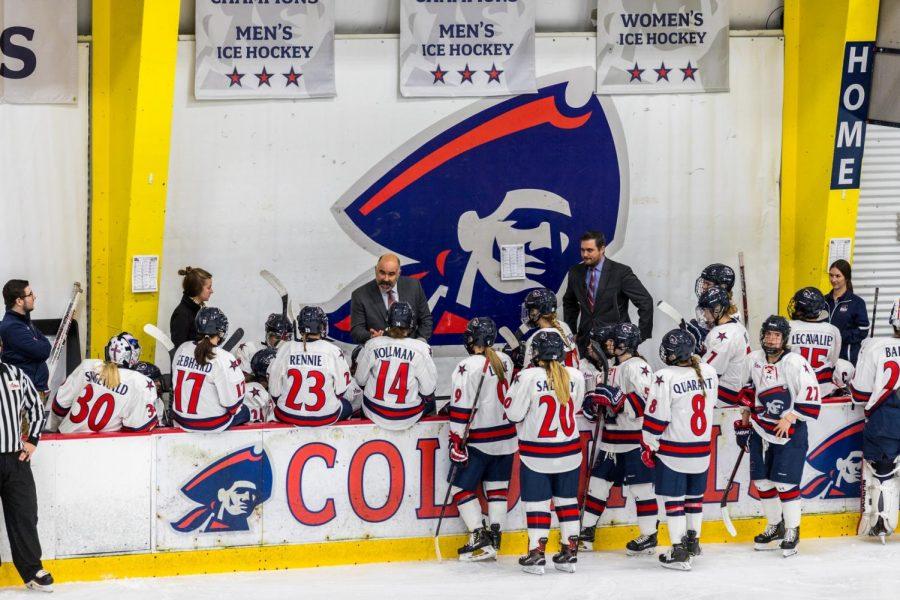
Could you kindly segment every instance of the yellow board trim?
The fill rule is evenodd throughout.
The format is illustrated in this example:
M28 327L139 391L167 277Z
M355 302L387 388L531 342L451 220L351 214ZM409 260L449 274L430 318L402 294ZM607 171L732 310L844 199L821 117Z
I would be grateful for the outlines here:
M58 582L94 581L110 579L171 576L288 569L374 563L436 560L432 537L336 541L297 545L253 546L247 547L58 559L45 561L44 566ZM855 513L805 514L802 521L804 539L855 535L859 514ZM704 522L702 538L704 544L748 542L765 527L764 518L734 520L738 535L731 539L721 521ZM622 551L626 542L638 535L637 526L606 526L598 529L596 549L607 551ZM501 554L523 554L527 545L526 531L514 531L504 534ZM455 560L457 548L465 543L465 534L440 537L440 547L444 559ZM21 582L12 564L3 564L0 568L0 586L19 586ZM665 525L661 525L660 545L668 545L668 535ZM558 543L558 531L551 532L550 547L555 548Z

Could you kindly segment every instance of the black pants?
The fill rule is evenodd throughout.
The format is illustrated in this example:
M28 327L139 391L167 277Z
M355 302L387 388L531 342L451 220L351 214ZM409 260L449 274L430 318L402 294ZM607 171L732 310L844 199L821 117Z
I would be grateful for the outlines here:
M38 571L42 569L41 556L42 552L38 536L37 525L38 520L36 490L30 462L20 461L17 453L0 453L0 499L3 507L5 526L11 549L14 565L25 583L30 581Z

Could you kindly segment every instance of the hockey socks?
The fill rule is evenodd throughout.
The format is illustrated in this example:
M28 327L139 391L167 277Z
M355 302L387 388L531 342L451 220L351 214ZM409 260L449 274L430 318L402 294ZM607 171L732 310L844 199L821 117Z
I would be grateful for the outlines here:
M550 513L550 499L538 502L525 502L526 519L529 542L529 550L538 547L540 540L548 538L550 527L551 518Z

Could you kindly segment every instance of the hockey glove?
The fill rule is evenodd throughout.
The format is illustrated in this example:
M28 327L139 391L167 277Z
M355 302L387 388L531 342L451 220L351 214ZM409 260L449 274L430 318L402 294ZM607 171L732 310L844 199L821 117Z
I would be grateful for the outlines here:
M463 466L467 463L468 457L468 451L461 438L457 433L451 432L450 434L449 457L452 462L458 463Z
M749 442L751 429L751 425L748 423L745 424L741 418L734 421L734 429L735 437L738 448L742 449L746 452L749 452Z
M641 441L641 454L640 456L643 463L649 468L655 468L655 452L648 446Z
M600 384L593 393L586 395L598 408L608 408L611 413L616 414L620 412L624 406L625 396L618 387L610 386L604 384Z
M738 406L743 409L754 412L756 400L756 396L755 387L748 385L741 388L738 398Z
M708 334L708 330L701 326L696 319L692 319L688 322L682 322L680 328L689 334L694 339L694 353L702 356L705 352L704 342Z

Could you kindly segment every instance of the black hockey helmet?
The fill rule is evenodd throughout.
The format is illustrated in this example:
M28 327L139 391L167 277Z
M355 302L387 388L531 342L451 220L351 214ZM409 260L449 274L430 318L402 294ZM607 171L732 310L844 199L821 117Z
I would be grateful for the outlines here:
M732 306L732 302L728 292L724 289L719 287L710 287L700 295L696 309L696 315L698 322L707 329L710 329L716 325L719 319L727 313L728 309ZM712 318L711 322L707 315L708 310Z
M489 317L475 317L470 320L463 335L465 348L471 353L474 346L486 347L493 346L496 340L497 334L497 328L495 322Z
M636 354L638 347L642 340L640 330L638 326L632 323L624 322L615 326L614 335L613 339L615 351L621 354Z
M787 311L790 319L809 321L821 321L827 318L828 314L828 307L825 299L821 291L814 287L806 287L797 291L789 302Z
M539 317L541 316L555 313L557 309L557 299L555 294L548 289L544 288L537 288L529 291L522 305L521 316L522 322L529 325L536 325Z
M549 361L561 361L565 355L565 345L561 336L557 333L553 331L538 331L531 339L532 354L533 352L532 361L535 362L540 360Z
M676 365L690 361L695 345L694 339L686 332L680 329L673 329L664 335L660 344L659 353L660 359L667 365Z
M327 315L321 307L309 305L302 308L296 320L297 324L297 330L299 334L327 335L328 329L328 320Z
M195 322L199 338L207 336L218 336L223 339L226 335L228 330L228 320L224 313L219 309L215 307L202 307L195 316Z
M594 352L600 355L601 353L608 358L613 358L613 354L611 354L607 346L607 341L614 341L616 329L616 325L602 324L593 325L589 335Z
M144 361L139 361L134 366L133 370L145 376L155 383L162 383L162 374L159 368L155 364Z
M724 264L718 263L713 263L704 268L695 283L695 293L698 298L708 289L712 287L719 287L730 293L732 291L735 281L735 273L732 268Z
M293 332L293 327L291 321L284 315L280 313L271 313L268 317L265 323L265 331L268 336L275 336L281 341L285 341L290 339Z
M409 330L413 329L415 325L415 317L411 306L407 302L397 301L388 309L387 328L401 328Z
M251 370L254 376L258 379L267 379L269 367L277 355L277 351L275 348L267 347L256 352L251 359Z
M775 355L788 350L788 339L790 332L790 326L788 320L779 315L770 315L763 323L760 330L760 343L762 348L767 355ZM780 333L782 338L781 345L778 347L767 346L765 342L765 337L767 332L776 332Z

